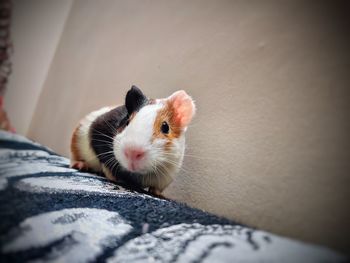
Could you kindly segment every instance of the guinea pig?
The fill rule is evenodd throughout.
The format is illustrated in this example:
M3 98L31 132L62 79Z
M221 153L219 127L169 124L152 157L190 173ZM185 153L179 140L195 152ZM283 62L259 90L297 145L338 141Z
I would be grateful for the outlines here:
M121 180L142 188L148 188L150 193L158 195L170 184L182 165L185 148L185 132L194 115L196 110L194 102L190 96L183 90L177 91L167 98L159 99L148 99L138 87L132 86L125 96L125 105L114 107L105 107L91 113L81 120L78 126L73 133L71 141L71 167L81 170L90 170L96 172L102 172L111 181Z

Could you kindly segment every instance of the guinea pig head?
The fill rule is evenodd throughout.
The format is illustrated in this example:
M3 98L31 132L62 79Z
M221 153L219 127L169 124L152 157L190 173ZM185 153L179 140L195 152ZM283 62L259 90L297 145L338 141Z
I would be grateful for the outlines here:
M185 146L185 139L184 134L191 120L195 113L195 106L193 100L185 91L181 90L164 99L148 99L137 87L133 86L128 92L126 96L125 103L128 113L128 124L123 131L115 136L114 143L114 153L123 168L131 172L142 174L156 174L157 176L168 175L178 171L182 163Z

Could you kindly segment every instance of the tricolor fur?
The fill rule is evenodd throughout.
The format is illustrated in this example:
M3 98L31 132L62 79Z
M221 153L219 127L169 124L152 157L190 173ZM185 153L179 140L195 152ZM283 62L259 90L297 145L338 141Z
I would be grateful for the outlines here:
M181 166L183 159L185 147L185 138L184 134L195 112L195 106L193 100L183 91L177 91L167 98L154 100L148 98L134 85L126 94L125 105L114 108L104 108L89 114L77 127L72 138L72 166L78 168L87 168L96 171L103 171L110 180L122 179L134 183L142 187L149 187L159 193L169 185Z

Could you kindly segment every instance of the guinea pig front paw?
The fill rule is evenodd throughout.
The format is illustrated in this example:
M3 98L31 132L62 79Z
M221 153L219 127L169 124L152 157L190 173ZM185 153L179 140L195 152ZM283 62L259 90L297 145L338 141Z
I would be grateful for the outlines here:
M89 169L89 168L85 162L81 161L75 161L73 162L72 162L70 166L71 168L76 169L80 171L88 171Z
M167 199L162 193L159 189L153 187L149 187L149 188L148 192L152 195L159 198L163 199Z

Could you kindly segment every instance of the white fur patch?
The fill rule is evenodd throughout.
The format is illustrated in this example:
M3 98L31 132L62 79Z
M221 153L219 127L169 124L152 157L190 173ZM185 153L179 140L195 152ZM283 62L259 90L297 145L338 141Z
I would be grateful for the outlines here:
M89 133L91 125L98 117L113 109L115 107L105 107L95 111L94 111L87 115L80 123L80 127L77 132L78 138L77 142L79 146L79 153L82 159L87 163L89 167L96 171L101 171L101 165L99 161L91 147L90 142Z
M153 127L157 114L158 110L164 106L161 104L152 104L144 107L138 112L127 127L121 133L117 135L114 141L114 148L117 159L123 167L127 169L128 165L128 161L124 155L123 150L127 147L138 147L143 148L146 152L146 157L143 165L146 169L144 172L149 169L152 165L152 160L149 155L149 151L152 149L151 141L153 133Z

